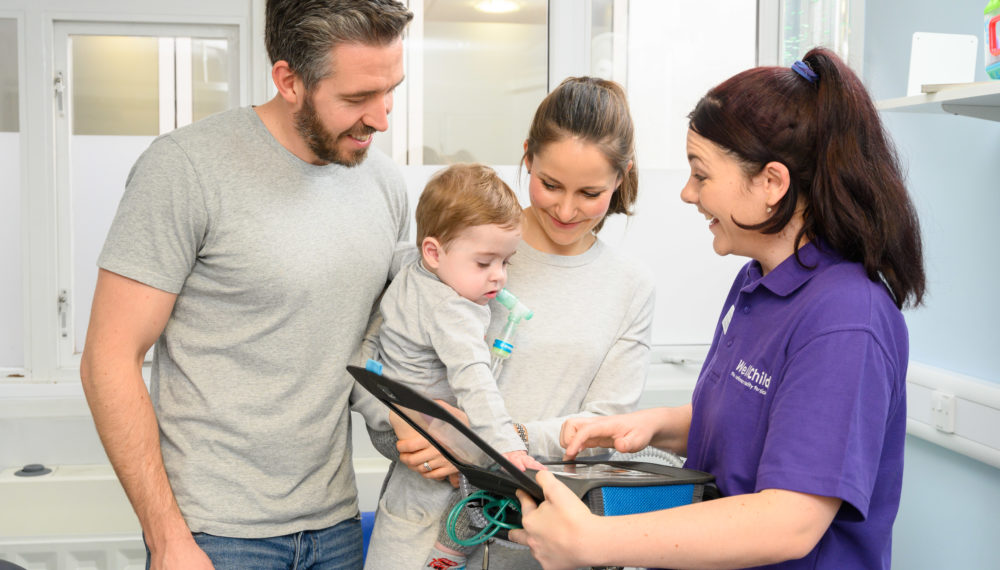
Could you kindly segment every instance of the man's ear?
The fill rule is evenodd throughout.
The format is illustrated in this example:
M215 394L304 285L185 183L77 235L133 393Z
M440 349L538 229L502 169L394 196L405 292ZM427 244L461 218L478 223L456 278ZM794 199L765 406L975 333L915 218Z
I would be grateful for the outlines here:
M757 177L762 184L765 192L765 199L767 207L775 207L786 194L790 185L790 174L787 167L781 162L773 161L766 164Z
M298 75L291 69L286 61L281 60L272 65L272 79L280 96L287 102L294 107L298 106L305 93L304 85Z
M428 269L435 270L439 267L440 261L440 256L443 251L443 247L437 239L433 237L425 237L421 244L421 255L424 263Z

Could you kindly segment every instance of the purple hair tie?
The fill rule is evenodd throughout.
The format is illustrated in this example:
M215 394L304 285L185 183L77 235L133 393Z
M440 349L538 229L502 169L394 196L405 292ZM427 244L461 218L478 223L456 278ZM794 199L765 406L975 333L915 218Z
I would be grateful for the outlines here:
M808 64L801 61L796 61L791 65L791 69L807 80L811 83L816 83L819 77L811 68Z

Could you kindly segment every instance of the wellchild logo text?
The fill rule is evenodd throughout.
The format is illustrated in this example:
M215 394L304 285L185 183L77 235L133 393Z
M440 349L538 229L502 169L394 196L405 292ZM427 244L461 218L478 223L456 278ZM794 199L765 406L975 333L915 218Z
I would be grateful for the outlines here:
M738 364L735 370L730 372L730 375L744 386L762 395L766 395L771 382L772 376L741 359Z

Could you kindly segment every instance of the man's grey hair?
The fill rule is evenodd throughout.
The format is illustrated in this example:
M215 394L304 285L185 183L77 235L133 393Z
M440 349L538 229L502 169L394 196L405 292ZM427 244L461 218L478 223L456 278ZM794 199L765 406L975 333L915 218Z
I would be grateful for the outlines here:
M413 15L403 4L395 0L267 0L266 12L265 43L272 64L284 60L291 70L299 76L308 90L334 71L330 59L332 48L343 43L357 43L372 46L385 46L400 38Z

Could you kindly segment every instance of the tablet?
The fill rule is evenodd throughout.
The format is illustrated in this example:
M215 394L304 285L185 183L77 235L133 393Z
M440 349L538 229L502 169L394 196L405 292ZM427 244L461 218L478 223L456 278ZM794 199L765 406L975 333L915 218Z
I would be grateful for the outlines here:
M517 489L522 489L539 502L543 499L543 493L534 479L535 470L521 471L487 443L460 420L436 403L404 384L364 368L348 366L349 373L369 392L384 403L421 434L475 486L498 495L514 498ZM655 487L686 485L699 489L715 480L711 474L695 470L644 462L580 459L572 461L541 462L582 499L591 491L598 488ZM701 499L700 491L696 491L690 503Z

